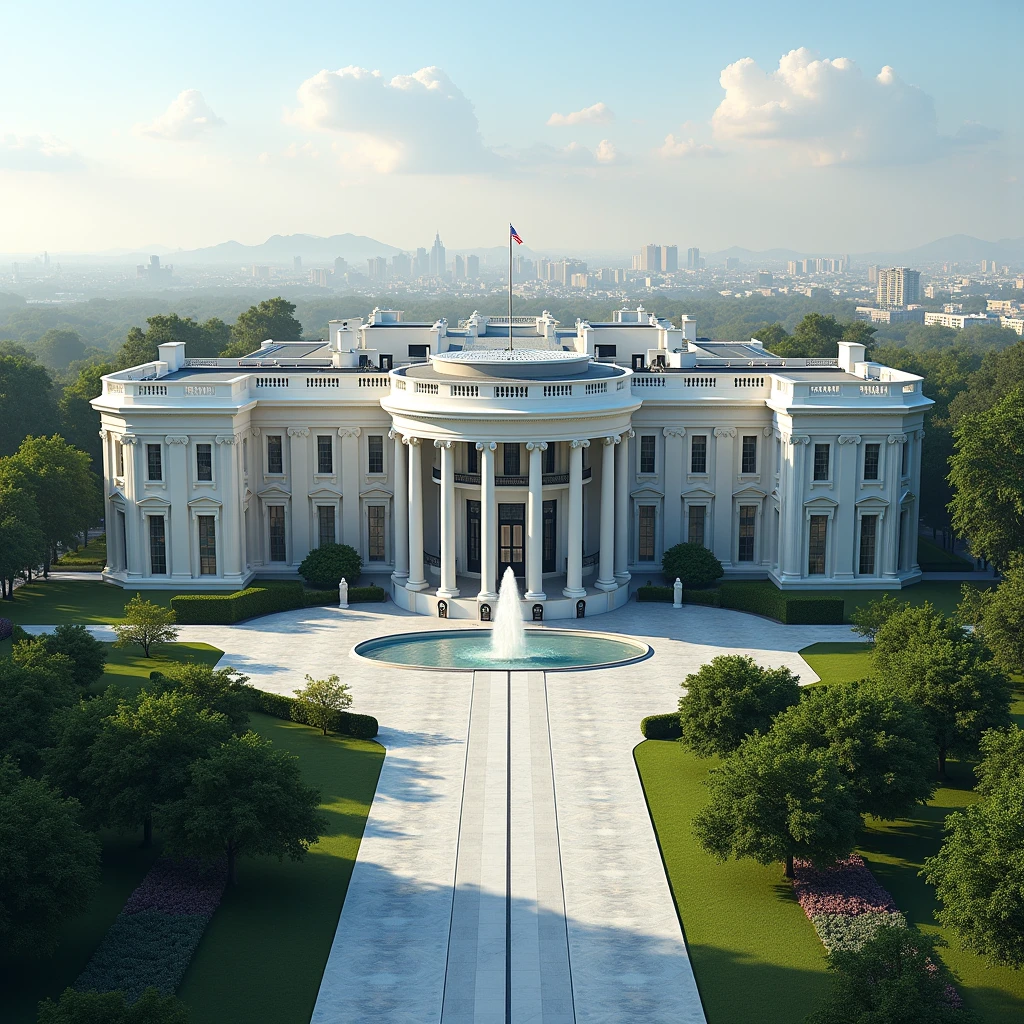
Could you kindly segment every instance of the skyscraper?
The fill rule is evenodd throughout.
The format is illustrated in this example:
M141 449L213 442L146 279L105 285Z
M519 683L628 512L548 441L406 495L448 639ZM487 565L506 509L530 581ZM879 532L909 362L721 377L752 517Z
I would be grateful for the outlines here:
M661 247L661 270L667 273L675 273L678 269L678 247L674 245Z
M302 267L302 256L294 256L293 259L293 271L297 273L301 273Z
M439 233L437 231L433 245L430 251L429 276L437 278L444 277L446 270L446 255L445 248L439 237Z
M468 255L466 258L466 277L470 279L478 279L480 275L479 257L475 255Z
M412 260L409 254L405 253L396 253L392 258L392 277L397 279L406 280L411 276Z
M384 283L387 279L388 273L387 261L386 257L376 257L367 259L368 269L368 276L370 280L379 283Z
M418 247L414 259L414 277L424 277L429 276L430 268L430 258L426 249L422 247Z
M464 279L466 275L465 268L465 261L463 256L457 254L454 258L452 270L453 270L453 280L460 280Z
M647 244L641 250L641 264L640 269L643 271L659 271L662 269L661 262L661 246L657 244Z
M899 266L898 268L878 269L877 292L877 306L882 309L899 309L920 301L920 272Z
M700 251L698 247L692 247L687 250L687 269L692 270L700 269Z
M335 258L334 263L334 273L336 277L340 277L348 272L348 267L347 260L340 256Z

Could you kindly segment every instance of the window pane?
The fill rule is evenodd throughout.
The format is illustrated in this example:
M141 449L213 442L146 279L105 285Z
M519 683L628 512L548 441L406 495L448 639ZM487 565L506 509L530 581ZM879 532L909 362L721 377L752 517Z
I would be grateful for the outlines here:
M248 457L247 438L242 438L242 452L243 472L246 476L249 470L248 463Z
M116 461L116 474L119 478L124 476L124 445L119 441L115 441Z
M544 462L543 473L550 474L555 473L555 458L556 450L554 442L549 442L547 448L544 452Z
M158 444L148 444L147 449L148 479L152 481L158 481L162 480L161 446Z
M691 439L691 468L690 472L694 474L705 474L707 471L707 435L694 435Z
M741 472L745 474L755 474L757 471L757 437L756 436L743 436L742 441Z
M655 506L642 504L639 508L639 561L653 561L655 556Z
M150 542L151 574L156 575L166 574L165 520L163 516L149 516Z
M333 445L331 436L317 435L317 473L326 475L333 474Z
M865 445L864 461L864 471L863 478L866 480L877 480L879 476L879 461L880 445L876 443L870 443Z
M687 538L689 543L705 546L705 533L706 505L689 505L688 510L688 527Z
M819 575L825 573L825 562L826 540L828 516L810 516L808 554L808 575Z
M368 557L370 561L385 561L385 507L381 505L369 505L368 509L369 523L369 552Z
M275 562L286 562L285 521L285 511L284 506L268 506L270 561Z
M520 446L517 444L504 444L503 449L504 471L504 475L509 476L515 476L520 475Z
M267 472L271 474L279 474L283 473L282 435L268 435L267 440Z
M475 474L479 472L479 452L476 448L474 443L467 443L467 472L471 474Z
M216 548L216 539L215 516L198 516L200 571L202 575L217 575Z
M384 470L383 447L383 435L369 435L368 440L368 472L372 474L382 474Z
M830 473L830 444L815 444L814 449L813 480L828 480Z
M906 476L908 472L908 464L909 442L906 442L901 445L901 475Z
M318 506L317 512L318 518L318 546L322 546L335 543L335 510L334 506Z
M654 474L656 470L655 451L656 453L656 438L652 435L642 435L640 439L640 473L645 474Z
M552 500L543 502L542 509L542 572L555 572L556 563L556 535L557 501Z
M212 446L209 444L196 444L197 478L200 481L212 481Z
M739 520L738 561L752 562L754 558L755 524L757 506L741 506Z
M875 567L878 516L874 515L861 517L859 573L865 575L875 575Z

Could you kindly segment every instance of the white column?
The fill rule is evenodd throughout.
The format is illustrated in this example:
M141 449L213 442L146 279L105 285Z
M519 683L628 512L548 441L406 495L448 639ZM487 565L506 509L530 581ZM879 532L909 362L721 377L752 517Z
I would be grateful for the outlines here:
M901 464L903 447L907 442L907 434L890 434L887 438L887 496L889 503L886 518L888 524L884 532L885 542L883 557L883 576L888 579L898 578L899 568L898 561L901 512L900 498L901 492Z
M341 488L343 496L342 503L341 542L349 545L362 554L362 541L360 527L360 502L359 438L362 430L358 427L341 427L338 432L341 439ZM293 495L297 492L293 489Z
M736 427L716 427L713 432L715 440L715 460L713 546L714 554L724 566L728 567L733 562L733 503L732 494L734 489L735 473L733 441L736 436Z
M165 522L165 538L167 546L168 566L172 580L189 580L192 576L190 552L190 518L187 503L188 497L192 492L189 468L188 435L167 435L165 439L168 453L168 483L170 495L179 495L183 500L176 502L172 496L172 506L169 512L169 521Z
M408 477L406 443L402 435L392 428L388 436L394 440L394 458L393 475L394 483L393 506L394 549L394 570L391 578L396 582L404 582L409 576Z
M131 447L125 454L126 479L125 484L126 546L124 564L128 578L136 578L144 574L140 524L140 513L137 502L145 496L145 443L140 441L136 435L126 433L122 438L123 443Z
M907 550L909 567L914 571L920 571L918 552L918 529L920 502L923 447L923 440L925 436L925 429L919 429L910 436L914 438L911 450L912 456L910 483L911 489L916 496L912 504L909 517L910 521L909 534L905 541L909 546Z
M685 427L664 427L663 434L665 441L664 468L665 492L665 513L663 521L663 541L665 550L683 541L682 506L681 502Z
M406 589L413 591L421 591L427 588L424 572L423 547L422 471L421 439L417 437L407 437L409 448L408 526L409 530L409 571Z
M807 435L782 436L784 452L790 444L793 450L788 457L783 476L781 548L779 555L780 576L783 581L799 581L803 574L803 550L805 471L805 454L811 438Z
M221 574L239 583L243 574L244 558L242 547L243 541L241 525L241 495L239 487L238 458L235 434L217 435L215 439L222 493L223 563Z
M589 447L590 441L586 439L570 441L569 492L567 543L567 584L563 591L564 596L575 599L585 597L586 592L582 584L583 505L582 465L584 448Z
M477 442L475 447L481 454L481 515L480 519L481 569L481 583L478 600L494 601L498 596L495 587L497 568L497 510L495 496L495 483L494 462L497 443L491 442Z
M615 526L614 522L615 504L615 445L620 442L620 435L603 437L600 521L599 575L595 585L598 589L608 592L617 589L614 572Z
M310 481L308 466L309 427L288 427L287 432L290 442L290 468L289 476L291 492L290 542L287 546L288 563L297 566L309 552L311 547L310 532L310 502L308 497Z
M543 503L542 454L547 448L547 442L531 442L526 443L526 448L529 453L529 485L527 515L527 588L523 599L530 601L542 601L546 599L543 587Z
M629 440L636 435L632 429L623 432L616 453L615 482L615 543L614 574L616 582L620 585L626 585L632 577L628 569L629 555L629 476L628 472L629 452Z
M435 440L434 445L441 450L441 495L440 518L441 522L440 581L436 594L439 598L453 598L459 595L456 578L455 555L455 535L454 440Z
M836 497L838 504L829 527L835 531L831 550L834 554L834 565L833 578L840 580L853 580L855 572L854 560L857 548L856 489L860 450L861 436L854 434L838 436L837 463L835 469Z

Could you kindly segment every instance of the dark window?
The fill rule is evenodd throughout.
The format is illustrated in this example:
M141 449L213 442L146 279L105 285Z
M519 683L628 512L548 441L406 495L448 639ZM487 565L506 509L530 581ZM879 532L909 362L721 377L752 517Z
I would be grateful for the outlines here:
M706 505L689 505L688 510L688 526L687 539L689 543L705 546Z
M814 444L813 480L828 480L830 472L830 445L826 443L824 444Z
M810 516L808 552L808 575L823 575L825 571L826 541L828 516Z
M368 435L368 472L371 474L384 474L383 435Z
M901 445L901 475L906 476L908 472L909 443L906 442Z
M116 461L116 474L119 478L124 476L124 445L119 441L115 441Z
M520 475L520 446L516 444L507 443L503 445L504 476L516 476Z
M649 562L654 560L655 556L655 505L639 505L638 561Z
M216 545L216 520L214 516L198 516L200 575L217 575Z
M639 456L640 466L639 470L641 474L654 474L656 471L656 439L654 435L641 435L640 440L640 451Z
M776 456L775 475L777 476L780 474L782 461L782 448L781 439L777 438L775 446Z
M616 357L617 351L616 345L603 344L595 346L596 358L612 358Z
M859 573L863 575L875 575L877 529L878 515L866 515L861 518L859 566Z
M864 480L879 480L879 466L880 444L876 443L870 443L865 445L864 458L864 469L863 476Z
M369 561L385 561L385 505L369 505L368 509L369 531L369 546L368 557Z
M691 465L690 472L693 474L707 474L707 435L693 435L691 438Z
M555 457L556 451L554 442L549 442L544 454L544 458L543 473L551 474L555 473Z
M556 541L557 501L543 501L542 512L542 572L554 572L556 567Z
M429 346L425 345L408 345L408 354L410 358L426 358L428 354L428 350Z
M467 472L471 474L475 474L479 472L479 452L474 443L470 442L467 445L467 457L466 462L467 468Z
M282 435L268 435L267 440L267 472L270 474L283 474L283 462L282 439Z
M477 500L466 500L467 522L467 571L481 572L481 538L480 534L481 522L481 502ZM476 453L474 448L470 445L470 450Z
M160 444L147 444L147 457L148 479L152 481L162 481L162 471L161 448Z
M196 451L197 477L198 481L212 481L212 446L209 444L196 444Z
M285 506L268 506L270 561L275 562L286 562L285 515Z
M318 547L335 543L336 538L335 527L335 507L331 506L317 506L318 532Z
M333 444L332 437L328 435L317 435L317 473L327 475L333 474Z
M165 521L163 516L149 516L150 547L151 575L162 575L167 573L166 558L165 529Z
M243 438L242 443L242 453L243 471L244 475L248 476L248 457L247 438Z
M897 541L897 567L900 571L905 568L904 561L904 541L906 534L906 526L908 518L908 514L907 510L901 510L899 518L899 529Z
M741 506L739 510L739 524L738 561L745 562L754 562L754 554L756 506Z
M741 473L746 474L757 474L757 436L742 436L741 469Z

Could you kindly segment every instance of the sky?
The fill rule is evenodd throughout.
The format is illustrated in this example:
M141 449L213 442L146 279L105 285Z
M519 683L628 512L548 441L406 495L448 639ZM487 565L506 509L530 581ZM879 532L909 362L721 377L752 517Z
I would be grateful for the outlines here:
M83 251L154 246L194 248L230 239L252 244L275 234L364 234L406 249L429 244L437 228L450 249L505 244L509 220L536 250L631 250L649 241L715 251L733 245L836 253L905 248L958 232L988 239L1024 236L1024 121L1016 41L1024 37L1024 3L995 0L977 9L945 1L904 3L707 2L587 3L345 3L313 6L262 2L84 3L51 0L45 6L4 4L0 19L7 42L0 70L0 252Z

